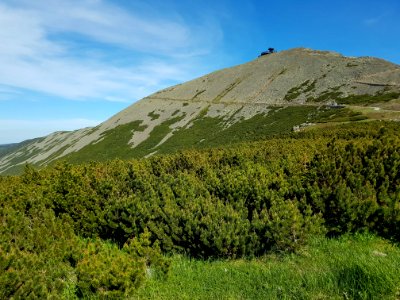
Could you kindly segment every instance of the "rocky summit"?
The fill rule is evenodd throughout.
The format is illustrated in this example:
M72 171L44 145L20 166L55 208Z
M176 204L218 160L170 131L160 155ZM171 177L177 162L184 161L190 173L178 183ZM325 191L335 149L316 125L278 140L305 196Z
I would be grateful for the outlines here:
M294 128L320 120L323 114L327 115L325 108L347 109L343 115L350 119L360 113L351 109L355 107L371 107L384 110L390 108L391 118L397 118L396 112L400 110L400 66L381 59L369 57L346 57L334 52L298 48L264 55L244 64L220 70L190 81L161 90L135 103L94 128L86 128L70 132L56 132L47 136L4 148L0 153L0 173L11 174L19 172L27 162L40 167L61 159L73 162L142 157L194 147L204 147L240 141L244 139L261 138L274 134L290 131Z

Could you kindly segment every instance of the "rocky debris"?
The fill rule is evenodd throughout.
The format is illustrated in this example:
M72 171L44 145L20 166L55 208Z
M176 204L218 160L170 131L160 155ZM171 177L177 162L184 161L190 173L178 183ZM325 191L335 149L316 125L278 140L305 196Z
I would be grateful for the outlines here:
M312 123L306 122L308 123L303 123L299 125L293 126L292 131L294 132L298 132L303 130L307 127L314 126L315 124L316 123Z

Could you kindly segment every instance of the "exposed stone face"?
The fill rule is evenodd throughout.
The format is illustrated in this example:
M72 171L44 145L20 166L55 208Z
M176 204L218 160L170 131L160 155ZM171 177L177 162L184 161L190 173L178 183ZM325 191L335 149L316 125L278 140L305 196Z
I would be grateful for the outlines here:
M234 67L218 71L177 86L166 89L149 96L150 99L162 99L188 101L204 101L212 103L263 103L272 105L277 104L300 104L305 102L307 94L316 96L332 88L340 87L340 91L346 94L353 94L356 90L352 87L356 85L358 94L366 94L376 92L388 85L399 85L400 79L400 67L380 59L372 58L349 58L333 52L312 51L308 49L299 48L260 57L248 63ZM308 81L315 86L291 101L285 101L285 97L290 89L303 84Z
M248 119L257 114L268 112L270 106L279 105L320 105L319 96L324 95L323 101L327 103L335 100L325 96L330 93L343 96L354 95L374 94L387 90L400 91L400 66L377 58L365 57L358 58L346 57L334 52L298 48L262 56L242 65L220 70L188 82L159 91L135 103L95 128L87 128L71 132L62 132L54 133L38 141L34 141L0 158L0 173L17 164L32 163L39 165L45 165L70 153L75 152L90 144L100 141L104 133L120 125L140 120L144 130L133 132L128 145L135 148L147 139L154 128L167 120L179 117L175 124L169 125L172 131L160 142L164 142L179 128L190 126L193 120L206 110L206 116L219 117L227 121L227 127L238 120Z

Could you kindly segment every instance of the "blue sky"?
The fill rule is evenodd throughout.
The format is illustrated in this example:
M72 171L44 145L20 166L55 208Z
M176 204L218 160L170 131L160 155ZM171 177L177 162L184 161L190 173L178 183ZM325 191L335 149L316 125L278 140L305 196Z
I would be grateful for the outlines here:
M269 46L281 50L297 47L305 47L322 50L333 50L349 56L376 56L400 64L400 0L362 1L338 1L312 0L294 1L174 0L122 1L118 0L0 0L0 145L45 135L58 130L69 130L96 125L143 97L162 88L191 79L221 68L243 63L253 59Z

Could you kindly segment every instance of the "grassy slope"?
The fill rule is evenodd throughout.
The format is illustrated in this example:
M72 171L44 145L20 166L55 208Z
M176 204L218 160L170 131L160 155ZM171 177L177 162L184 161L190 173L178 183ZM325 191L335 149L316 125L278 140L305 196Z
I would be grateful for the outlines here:
M101 140L91 144L78 151L63 157L63 159L76 163L87 161L104 161L111 158L130 158L131 148L128 143L132 136L133 131L141 131L145 128L141 125L141 121L137 121L119 126L111 130L104 133ZM118 152L115 152L117 148Z
M400 111L382 109L377 111L372 108L355 106L350 106L340 109L320 109L315 106L290 106L282 108L275 107L267 114L259 114L247 120L242 120L227 128L225 125L227 121L220 118L205 117L206 110L189 126L173 131L173 135L165 142L157 146L166 135L172 131L171 126L183 118L173 116L168 120L155 127L150 134L149 138L134 148L128 145L134 131L142 131L144 127L140 120L119 126L103 134L102 139L62 158L64 160L74 163L79 163L87 161L104 161L117 158L123 159L140 158L152 153L163 154L191 148L197 149L221 146L250 141L264 140L274 135L291 132L293 126L308 122L319 122L324 127L341 123L353 122L371 119L400 119ZM20 174L23 166L17 164L28 157L27 154L12 161L16 166L4 172L8 175ZM63 149L53 155L61 154Z
M171 273L167 279L154 276L143 286L138 291L135 298L140 299L395 299L399 296L400 276L400 249L383 240L367 235L361 235L354 237L343 237L339 240L317 239L297 254L280 255L271 255L263 258L250 260L216 261L207 261L193 260L179 256L172 257L172 268Z
M261 114L247 120L240 121L228 128L224 128L225 121L220 118L205 117L206 110L195 120L192 126L175 131L170 139L156 147L159 142L173 130L169 127L183 117L174 117L155 127L151 133L149 138L135 148L128 146L133 131L140 131L144 129L143 125L138 121L119 126L105 133L99 142L89 145L77 152L67 155L61 159L75 163L79 163L87 161L104 161L117 158L123 159L140 158L154 152L158 154L171 153L190 148L198 149L228 145L251 141L264 140L278 134L291 132L293 126L306 122L312 122L317 123L317 127L325 128L345 123L375 120L400 120L399 101L391 101L388 105L378 110L374 107L356 106L350 106L340 109L319 109L314 106L295 106L283 108L275 108L266 115ZM16 158L13 162L16 166L7 170L3 175L14 175L22 173L24 165L16 165L29 155L25 153L22 157ZM53 155L61 154L63 149Z
M170 153L181 149L190 148L201 148L221 146L241 142L262 140L280 133L287 133L291 131L294 125L303 123L310 119L309 115L316 112L316 108L305 106L303 107L297 107L275 108L266 115L260 114L249 119L240 121L225 129L223 127L223 120L218 118L202 117L198 118L191 127L183 129L177 132L159 148L159 153Z
M15 149L16 149L18 144L7 144L5 145L0 145L0 157L4 156L5 155L11 151Z
M205 117L205 112L201 114L193 123L190 127L182 128L174 132L171 138L157 147L159 143L166 135L173 130L169 127L178 121L183 117L174 117L162 123L154 128L150 134L150 137L133 149L128 144L134 130L143 130L139 121L119 126L111 131L105 133L102 140L93 144L89 145L78 151L62 158L73 163L78 163L92 160L97 161L105 161L109 159L119 158L124 159L143 157L154 152L158 154L171 153L180 150L192 148L196 149L222 146L235 143L251 141L262 140L277 134L288 133L292 131L293 126L309 121L313 122L317 120L338 114L338 110L331 110L323 111L314 106L291 106L293 107L275 108L267 114L259 114L247 120L242 120L227 128L224 128L224 120L217 118ZM349 117L349 112L343 112L340 117Z
M16 152L20 151L20 149L24 149L25 146L29 146L29 144L42 141L45 138L37 138L35 139L27 140L20 143L8 145L3 145L0 149L0 158L7 156L9 153ZM14 175L21 174L22 171L24 167L24 165L20 165L20 163L24 161L30 157L34 154L35 154L35 151L34 152L24 153L22 150L22 155L12 159L9 163L15 165L3 173L6 175ZM39 152L37 151L36 151L37 154Z
M104 139L97 143L87 146L81 150L65 157L67 161L77 163L91 160L102 161L115 158L127 159L143 157L153 152L160 154L165 154L191 148L198 149L223 146L233 144L252 141L264 140L272 136L291 132L293 126L307 122L349 122L367 119L364 115L346 108L342 109L320 109L315 106L291 106L282 108L274 108L267 114L259 114L247 120L242 120L227 128L223 128L226 122L221 118L206 117L206 110L189 126L175 131L171 137L161 145L157 146L160 141L173 130L169 127L183 117L175 117L156 126L150 134L149 138L133 149L128 146L132 130L140 130L139 121L120 126L104 135Z
M11 144L5 145L0 145L0 158L5 156L10 153L18 150L18 149L28 145L35 142L39 142L44 139L42 138L35 138L37 139L32 139L24 141L20 143Z

